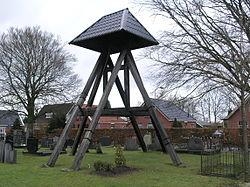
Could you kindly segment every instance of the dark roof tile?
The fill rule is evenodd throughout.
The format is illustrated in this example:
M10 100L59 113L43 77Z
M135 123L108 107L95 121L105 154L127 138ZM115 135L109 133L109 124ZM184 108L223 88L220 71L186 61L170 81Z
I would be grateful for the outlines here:
M0 110L0 126L7 126L11 125L11 127L14 123L16 119L20 119L18 113L13 111L4 110Z
M119 52L124 49L136 49L158 44L156 40L143 26L130 12L128 9L123 9L123 10L104 16L84 31L69 43L76 45L89 49L96 51L101 52L105 51L109 49L111 54Z
M172 121L176 118L179 121L195 121L197 120L190 115L190 114L184 111L172 102L170 101L158 99L151 99L151 100L156 107L171 121Z

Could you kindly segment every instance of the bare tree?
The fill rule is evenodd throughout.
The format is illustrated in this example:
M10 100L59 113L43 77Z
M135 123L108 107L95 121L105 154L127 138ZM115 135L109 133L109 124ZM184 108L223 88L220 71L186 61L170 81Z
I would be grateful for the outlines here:
M50 33L41 31L40 27L27 27L22 29L18 28L10 28L7 33L3 33L0 37L0 101L2 105L10 107L15 110L24 112L28 120L28 125L29 131L32 136L33 128L33 124L36 118L36 111L41 104L50 103L57 101L64 101L73 96L72 93L77 93L77 88L80 83L80 80L77 75L73 73L70 63L75 61L75 58L65 50L59 39Z
M217 123L221 121L224 117L228 115L228 111L237 106L232 103L230 97L223 92L223 90L219 89L211 91L200 98L192 97L188 97L177 95L165 95L165 93L163 98L170 100L170 101L178 106L196 119L196 120L201 121L212 123Z
M237 96L241 103L241 108L243 128L243 137L245 156L244 160L246 168L245 169L246 176L248 176L248 143L247 132L245 103L246 95L250 93L249 79L250 75L250 0L145 0L139 2L143 5L150 8L156 15L166 17L167 26L172 25L166 28L161 37L161 44L148 51L148 57L158 62L160 67L157 75L159 86L169 89L176 89L184 86L190 90L190 94L196 91L200 94L204 94L212 90L219 88L226 89Z

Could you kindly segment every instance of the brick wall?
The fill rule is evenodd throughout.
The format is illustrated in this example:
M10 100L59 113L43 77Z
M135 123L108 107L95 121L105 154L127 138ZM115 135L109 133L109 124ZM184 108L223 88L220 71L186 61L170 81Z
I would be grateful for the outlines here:
M177 128L174 128L170 129L165 129L169 135L172 142L175 143L179 143L184 142L186 138L191 137L210 137L216 131L213 129L207 129L193 128L187 129ZM129 129L96 129L93 137L93 141L97 141L98 140L102 137L110 137L115 144L123 144L127 138L134 136L136 136L134 130L135 129L131 129L127 128ZM62 129L58 129L55 133L49 135L49 136L41 134L37 134L37 138L59 136L62 131ZM154 129L141 129L142 136L143 136L148 133L151 133L153 137L156 137ZM77 128L73 128L71 132L69 137L70 139L74 139L77 132Z

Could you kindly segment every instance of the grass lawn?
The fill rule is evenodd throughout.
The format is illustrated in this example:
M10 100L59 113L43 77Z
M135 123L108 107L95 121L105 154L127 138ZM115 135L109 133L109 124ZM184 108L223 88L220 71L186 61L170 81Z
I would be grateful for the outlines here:
M140 168L140 170L131 174L114 178L108 178L88 174L94 170L93 163L98 160L114 162L114 148L103 148L104 154L95 154L95 151L91 150L91 152L86 154L81 166L81 170L72 172L65 172L59 171L63 168L66 168L71 166L74 157L66 154L60 155L55 167L51 168L41 168L42 164L47 163L49 156L37 156L23 155L22 153L23 149L18 149L17 164L4 164L0 163L0 186L9 187L39 187L37 186L48 187L58 186L62 187L79 186L86 187L90 186L97 187L122 187L126 186L135 187L156 187L160 186L165 187L214 187L235 186L240 181L225 178L202 176L199 174L200 164L200 155L184 154L179 154L180 158L187 166L186 168L179 168L172 165L169 156L159 152L152 152L144 153L141 151L124 151L124 153L128 166L133 167Z

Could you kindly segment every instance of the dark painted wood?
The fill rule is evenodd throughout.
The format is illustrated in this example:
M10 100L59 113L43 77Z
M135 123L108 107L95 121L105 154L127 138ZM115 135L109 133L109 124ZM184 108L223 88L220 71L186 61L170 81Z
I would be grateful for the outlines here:
M119 93L122 99L123 103L125 102L125 92L123 90L121 82L118 76L117 75L117 79L116 77L115 83L117 87ZM109 67L113 69L114 67L113 63L111 59L110 57L108 63Z
M115 82L121 97L124 104L125 105L125 109L120 109L116 110L117 114L117 115L127 117L129 117L134 129L140 145L141 146L143 151L146 152L147 152L147 147L143 139L142 135L135 118L134 116L140 115L138 114L140 113L134 114L130 109L130 97L129 78L129 69L127 63L127 57L125 57L124 62L124 83L125 91L123 90L122 85L120 81L119 77L117 77ZM110 59L108 63L111 68L113 68L113 63L111 59ZM113 113L110 113L114 115L115 115L115 111L113 109ZM148 115L148 111L147 110L145 115L142 116ZM137 110L140 111L141 107ZM121 115L122 113L123 111L123 115Z
M149 113L147 108L141 107L130 107L129 109L123 108L116 108L104 109L101 115L102 116L113 116L130 117L131 115L138 116L149 116ZM84 115L93 116L96 110L96 108L86 108L88 109L83 109L83 113ZM80 112L79 115L82 115Z
M124 68L124 87L125 95L126 99L125 97L126 103L125 102L126 107L128 107L129 109L130 105L130 82L129 71L127 55L126 55L125 59Z
M55 164L59 155L62 150L67 138L74 123L76 121L77 115L79 112L79 107L83 107L82 106L90 90L94 80L96 76L97 71L101 64L103 59L106 56L103 52L99 57L97 62L86 84L84 89L81 94L77 102L73 107L71 111L70 109L71 114L66 116L69 116L69 119L67 119L65 127L62 132L60 137L48 161L45 165L49 167L54 167Z
M93 135L95 129L102 112L107 101L111 90L120 69L125 56L127 52L127 50L125 50L121 52L118 58L115 66L109 79L106 87L104 92L98 105L95 113L92 119L92 121L84 136L84 138L78 152L77 153L71 168L73 170L78 170L80 167L81 162L87 150Z
M75 155L76 152L79 144L80 142L81 137L84 131L84 128L86 128L86 124L88 117L89 116L83 116L83 120L82 120L76 135L71 151L70 155L71 153L71 155Z
M108 72L112 72L113 68L114 67L109 67L106 69ZM125 68L123 64L120 69L121 70L125 70L123 69Z
M128 62L129 68L139 89L143 97L145 103L149 110L150 116L154 125L156 131L158 131L159 139L161 141L162 149L167 151L170 156L171 160L172 160L173 164L178 166L182 164L174 149L172 143L171 145L170 139L165 130L161 125L156 113L155 109L144 87L142 80L140 76L134 60L132 55L130 51L128 53Z
M108 55L107 55L104 60L100 65L97 71L94 85L93 86L92 90L87 103L88 103L88 106L92 106L99 86L101 81L102 76L105 70L106 64L107 66L107 61L109 57ZM80 125L75 138L73 146L71 151L71 155L75 155L76 152L82 135L85 127L86 127L86 123L87 121L88 115L85 115L83 120Z

